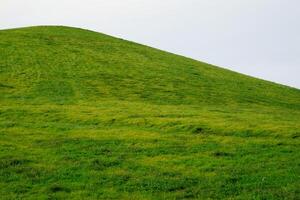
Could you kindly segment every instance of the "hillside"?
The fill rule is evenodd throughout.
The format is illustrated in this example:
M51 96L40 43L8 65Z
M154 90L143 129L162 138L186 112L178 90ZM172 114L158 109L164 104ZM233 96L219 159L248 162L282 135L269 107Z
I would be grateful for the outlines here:
M32 27L0 31L0 199L64 199L198 199L295 199L300 196L300 90L254 78L201 62L102 34L81 29L65 27Z

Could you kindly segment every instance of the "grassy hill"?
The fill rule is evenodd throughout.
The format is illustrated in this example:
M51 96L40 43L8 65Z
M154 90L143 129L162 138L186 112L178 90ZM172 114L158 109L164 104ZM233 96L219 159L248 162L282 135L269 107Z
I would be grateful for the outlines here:
M257 79L187 58L98 33L80 29L64 27L33 27L0 31L0 199L298 199L300 194L300 90Z

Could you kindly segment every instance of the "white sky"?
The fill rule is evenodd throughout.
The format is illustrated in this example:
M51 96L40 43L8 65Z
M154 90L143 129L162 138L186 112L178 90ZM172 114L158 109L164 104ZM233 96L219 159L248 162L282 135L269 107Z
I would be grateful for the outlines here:
M0 29L38 25L65 25L90 29L144 44L217 65L250 75L300 88L300 0L0 0Z

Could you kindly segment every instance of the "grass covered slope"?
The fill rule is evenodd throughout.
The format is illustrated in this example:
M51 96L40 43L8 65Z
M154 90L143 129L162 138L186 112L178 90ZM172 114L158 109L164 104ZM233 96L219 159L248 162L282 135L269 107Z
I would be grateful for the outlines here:
M0 31L0 198L7 199L21 198L26 199L61 199L65 198L80 199L167 199L296 199L300 194L300 153L300 90L253 78L190 59L105 35L85 30L65 27L33 27Z

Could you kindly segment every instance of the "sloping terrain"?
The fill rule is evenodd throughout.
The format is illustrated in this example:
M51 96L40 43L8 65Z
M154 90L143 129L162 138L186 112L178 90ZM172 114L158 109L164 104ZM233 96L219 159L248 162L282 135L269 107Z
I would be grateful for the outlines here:
M300 90L257 79L180 56L87 30L65 27L33 27L0 31L0 199L166 199L297 199L300 195Z

